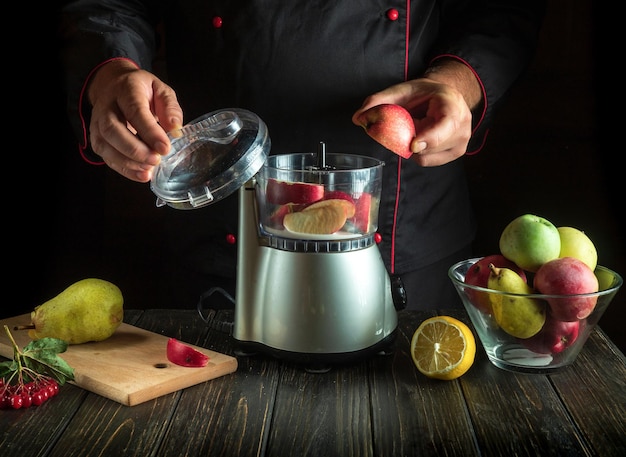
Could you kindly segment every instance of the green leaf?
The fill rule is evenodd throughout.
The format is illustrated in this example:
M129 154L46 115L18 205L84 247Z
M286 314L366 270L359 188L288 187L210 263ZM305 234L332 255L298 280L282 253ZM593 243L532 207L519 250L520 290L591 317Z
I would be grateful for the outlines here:
M55 379L61 386L67 381L74 381L74 371L68 363L57 354L66 352L68 345L67 341L49 337L31 341L27 344L21 352L14 342L14 360L9 362L4 362L0 364L0 376L5 377L13 372L20 371L24 372L24 375L31 379L34 377L27 370L31 370L40 375L45 375ZM12 339L7 326L4 328Z
M6 361L0 362L0 378L4 378L9 376L13 372L17 371L18 367L17 364L15 360L8 360L10 361Z
M65 352L68 347L68 343L66 341L59 339L47 337L31 341L23 348L23 353L31 352L35 354L39 352L52 352L56 354Z
M74 380L74 371L65 360L58 356L58 354L67 351L68 343L62 340L54 338L42 338L42 339L31 341L23 350L21 356L22 364L27 367L41 374L45 374L57 380L61 386L68 380Z

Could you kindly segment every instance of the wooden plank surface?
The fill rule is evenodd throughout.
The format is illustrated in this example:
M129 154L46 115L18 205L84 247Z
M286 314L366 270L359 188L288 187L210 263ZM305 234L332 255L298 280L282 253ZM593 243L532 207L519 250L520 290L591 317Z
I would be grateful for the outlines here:
M571 367L557 374L551 375L550 379L561 399L576 422L584 437L596 454L606 457L626 457L626 363L618 364L614 360L626 360L625 356L609 343L604 332L594 330L585 344L585 348Z
M282 363L270 357L256 356L238 356L239 366L236 375L217 379L209 383L203 383L183 391L171 422L169 430L159 448L159 455L176 457L221 456L254 457L272 455L266 452L268 436L273 427L274 410ZM232 337L228 335L228 322L232 322L233 316L232 310L225 310L217 313L211 323L211 331L201 345L233 356L234 345Z
M466 402L458 380L450 381L443 381L427 378L418 371L413 362L410 353L410 342L414 332L424 319L436 315L435 311L415 313L401 311L398 316L398 333L395 344L395 353L389 356L374 358L369 362L368 376L371 392L374 450L374 455L381 455L384 450L394 449L390 455L415 455L424 456L461 455L465 457L480 455L475 443L475 439L470 418L467 413ZM452 311L445 314L453 315Z
M75 371L75 384L85 389L128 406L133 406L169 393L234 372L237 368L237 361L234 357L192 345L210 358L207 367L195 368L183 367L169 362L166 355L167 337L123 322L112 336L104 341L70 345L67 351L60 355ZM30 323L30 314L0 320L0 354L8 358L13 358L13 348L3 326L7 324L20 349L31 341L26 330L12 330L17 325L26 325Z
M572 369L548 376L511 373L494 367L480 348L474 366L462 377L451 382L427 379L414 369L408 353L409 338L422 320L433 313L402 311L399 315L399 333L393 353L335 367L327 373L313 374L298 366L263 355L245 357L238 354L238 372L178 391L129 408L72 385L64 386L57 400L24 410L0 412L0 430L12 430L0 435L1 457L94 457L104 455L130 456L135 454L181 457L204 455L272 456L293 455L305 456L334 455L367 457L381 455L485 455L624 456L626 449L626 359L597 330ZM129 324L234 357L236 347L225 323L232 315L205 324L193 310L152 310L133 314ZM467 316L448 309L444 312L467 320ZM32 433L45 428L46 433Z

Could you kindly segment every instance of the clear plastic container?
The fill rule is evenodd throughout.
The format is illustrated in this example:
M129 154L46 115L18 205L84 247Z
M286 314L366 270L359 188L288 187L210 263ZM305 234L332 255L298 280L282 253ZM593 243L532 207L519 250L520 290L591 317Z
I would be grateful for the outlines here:
M271 143L266 126L257 115L247 110L233 108L208 113L192 121L180 129L168 133L172 144L170 152L162 159L151 180L151 189L157 197L157 206L167 205L177 209L195 209L221 200L240 188L257 173L264 163L270 149Z
M382 182L382 169L384 163L376 159L364 156L332 153L296 153L270 156L256 177L256 196L261 233L273 237L310 240L338 240L372 236L378 228L378 214ZM343 221L333 207L329 209L328 205L342 207L346 212Z

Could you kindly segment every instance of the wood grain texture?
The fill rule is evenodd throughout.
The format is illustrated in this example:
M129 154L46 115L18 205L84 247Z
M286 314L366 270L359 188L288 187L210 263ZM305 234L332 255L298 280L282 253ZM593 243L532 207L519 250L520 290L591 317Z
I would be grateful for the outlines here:
M399 332L392 353L337 366L325 373L308 373L304 367L259 354L246 357L235 353L235 343L229 332L232 311L219 311L205 324L194 310L161 310L131 311L124 318L135 326L165 336L173 336L192 344L237 358L239 368L233 373L168 394L130 408L70 384L63 387L57 397L41 406L15 411L0 411L0 454L4 457L94 457L104 455L178 457L207 456L397 456L489 456L493 455L621 457L626 454L626 358L600 330L596 329L574 365L558 373L548 375L511 373L492 366L481 347L470 371L454 381L430 380L413 367L409 352L410 337L421 321L435 314L448 314L470 323L463 310L407 311L399 312Z
M196 346L193 347L210 357L207 367L195 368L183 367L169 362L166 355L168 337L126 323L122 323L112 336L103 341L71 345L61 356L75 371L75 384L85 389L128 406L133 406L158 397L236 371L238 361L233 357ZM0 354L8 358L13 358L13 349L7 334L3 330L0 334ZM7 324L10 330L17 325L30 324L30 314L0 320L0 328ZM31 341L26 330L11 331L18 345L21 349Z

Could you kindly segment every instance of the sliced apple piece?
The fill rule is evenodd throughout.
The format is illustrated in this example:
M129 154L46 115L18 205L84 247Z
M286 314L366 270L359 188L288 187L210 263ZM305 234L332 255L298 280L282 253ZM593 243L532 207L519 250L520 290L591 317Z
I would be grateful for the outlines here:
M280 205L289 203L300 204L309 204L321 200L324 196L324 186L321 184L284 181L271 178L267 181L266 192L266 199L268 203Z
M305 207L302 211L306 211L313 210L323 207L328 206L334 206L342 208L344 209L346 219L354 216L355 212L355 204L351 201L349 201L343 198L335 198L331 199L326 199L318 201L309 205Z
M299 212L289 213L284 216L283 223L285 228L292 232L307 234L330 234L334 233L343 227L346 221L346 205L337 202L346 200L328 200L315 203ZM331 202L326 204L321 203Z
M364 191L361 196L356 200L355 205L355 213L351 220L356 229L361 233L368 233L370 228L371 209L372 199L372 195Z
M187 367L203 367L207 366L209 359L207 355L186 344L174 338L169 338L167 345L167 357L169 361L177 365Z
M291 213L296 212L302 209L304 205L298 204L287 203L279 206L271 213L269 219L269 223L270 227L277 229L284 229L283 221L285 215Z
M346 192L338 190L333 190L329 191L327 190L324 195L323 199L325 200L336 199L343 199L348 201L353 204L356 203L354 199L351 195Z

